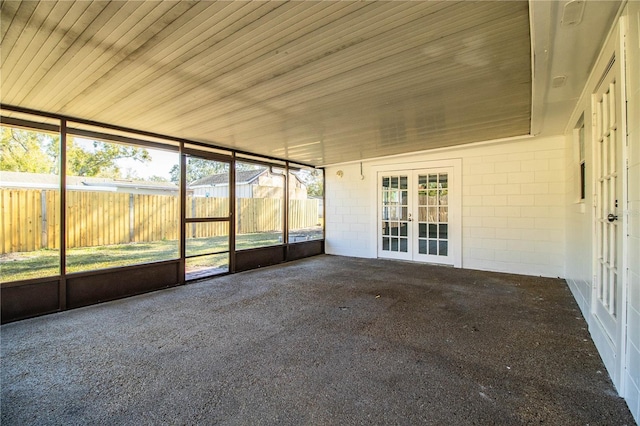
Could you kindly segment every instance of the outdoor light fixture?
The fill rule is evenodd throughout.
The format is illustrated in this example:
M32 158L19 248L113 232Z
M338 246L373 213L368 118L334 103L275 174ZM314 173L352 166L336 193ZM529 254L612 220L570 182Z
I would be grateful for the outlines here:
M563 13L561 23L566 26L577 25L581 22L583 17L586 1L584 0L572 0L564 5Z

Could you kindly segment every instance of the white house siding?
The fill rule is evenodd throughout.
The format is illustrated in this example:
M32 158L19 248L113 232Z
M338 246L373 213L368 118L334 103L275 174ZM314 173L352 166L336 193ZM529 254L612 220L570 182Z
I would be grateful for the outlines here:
M229 196L229 185L218 185L216 186L199 186L190 188L195 196L202 197L222 198ZM236 186L236 198L253 198L253 185L245 184L241 184Z
M469 145L461 148L452 148L364 162L362 166L364 180L360 177L360 163L330 166L326 170L326 252L330 254L371 258L377 256L376 191L376 166L429 162L452 159L462 159L462 267L467 268L552 277L564 277L565 234L564 230L565 200L565 138L560 136L547 138L525 138L509 141ZM336 174L342 170L342 178Z

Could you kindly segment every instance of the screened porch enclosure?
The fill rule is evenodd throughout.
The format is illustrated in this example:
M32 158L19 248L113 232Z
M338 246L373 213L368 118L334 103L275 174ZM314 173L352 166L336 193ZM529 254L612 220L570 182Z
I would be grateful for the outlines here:
M324 241L323 206L324 171L306 165L198 145L192 142L78 121L19 109L2 108L2 131L3 155L1 162L0 206L2 317L4 322L154 290L213 275L230 273L322 253ZM261 182L249 197L236 197L236 176L248 170L269 171L273 176ZM217 182L215 196L201 190L203 179Z

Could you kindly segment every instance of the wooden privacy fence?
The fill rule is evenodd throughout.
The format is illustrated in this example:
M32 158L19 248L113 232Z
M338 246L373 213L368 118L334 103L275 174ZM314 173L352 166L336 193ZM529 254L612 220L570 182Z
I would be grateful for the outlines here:
M179 197L170 195L153 195L111 192L79 191L72 190L66 193L67 207L67 248L86 247L137 242L149 242L163 240L177 240L179 236ZM23 189L0 189L0 224L2 235L1 253L34 251L42 248L57 249L60 244L60 192L53 190ZM237 234L282 231L282 200L269 198L248 198L237 200ZM291 230L313 227L318 224L319 210L318 199L290 200L289 226ZM228 199L214 198L187 197L187 217L225 217L228 213ZM228 235L228 224L223 222L188 224L188 237L195 238Z

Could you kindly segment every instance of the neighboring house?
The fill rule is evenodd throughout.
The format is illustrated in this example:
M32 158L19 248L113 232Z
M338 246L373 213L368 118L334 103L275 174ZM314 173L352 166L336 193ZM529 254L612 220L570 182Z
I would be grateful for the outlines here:
M164 182L144 181L125 179L118 179L97 177L67 176L66 180L67 190L78 190L104 192L118 192L149 195L177 195L179 190L178 186L171 182ZM58 189L60 185L60 177L52 174L33 173L2 171L0 174L0 188L7 188L34 189Z
M253 170L244 170L236 171L236 198L277 198L282 197L284 185L284 173L273 168L261 168ZM192 190L195 197L227 197L229 193L229 173L221 173L198 179L188 185L189 190ZM307 191L306 187L298 177L293 173L289 173L291 177L290 182L289 195L290 199L307 199Z

